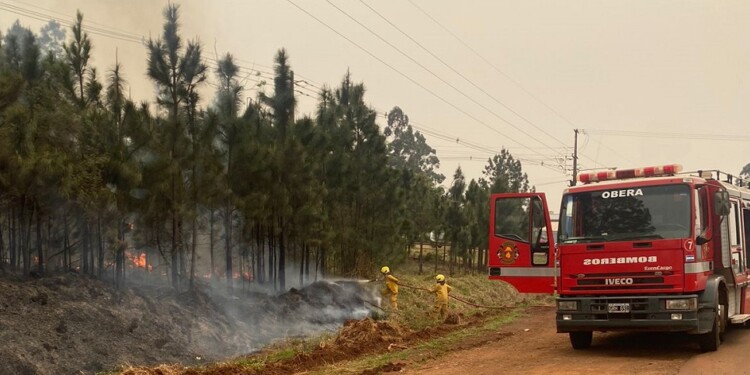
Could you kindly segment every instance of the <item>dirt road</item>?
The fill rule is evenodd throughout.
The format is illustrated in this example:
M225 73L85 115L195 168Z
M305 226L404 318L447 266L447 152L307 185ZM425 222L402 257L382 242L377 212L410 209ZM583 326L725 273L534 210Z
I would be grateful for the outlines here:
M621 333L595 333L592 348L580 351L571 349L567 334L556 334L553 308L530 308L525 315L510 325L502 327L500 331L509 333L493 343L472 349L454 352L440 359L428 362L417 368L409 366L403 370L405 374L446 375L486 375L503 373L512 374L637 374L641 375L660 374L698 375L702 374L749 373L747 365L741 362L750 342L750 330L734 329L727 333L726 340L718 352L701 354L692 336L681 334Z

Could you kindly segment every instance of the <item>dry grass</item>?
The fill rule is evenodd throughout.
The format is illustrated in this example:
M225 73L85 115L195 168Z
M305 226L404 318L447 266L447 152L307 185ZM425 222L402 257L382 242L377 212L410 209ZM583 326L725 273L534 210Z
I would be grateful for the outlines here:
M489 280L485 274L471 273L450 275L447 266L440 264L437 273L442 273L453 288L452 294L474 304L493 308L479 308L451 299L448 312L460 321L472 321L471 328L445 324L432 314L434 295L423 290L432 287L435 282L434 263L424 263L422 275L418 273L419 263L410 258L403 264L390 266L394 274L402 284L399 295L399 312L384 313L380 321L368 320L348 323L335 335L315 338L268 347L259 354L221 363L195 368L164 365L153 368L127 368L121 373L129 375L216 374L273 374L292 373L302 368L318 368L324 373L330 372L340 363L353 365L352 361L359 363L356 367L379 371L415 350L431 352L433 341L442 343L439 347L447 345L449 341L462 341L469 335L484 332L500 322L506 322L514 316L513 307L530 304L547 304L553 301L549 296L521 296L514 288L503 282ZM419 340L420 344L413 348L403 349L404 345L414 345L414 341L401 343L403 337L421 336L423 332L425 341ZM370 283L377 291L383 287L383 281ZM383 301L384 308L389 304Z

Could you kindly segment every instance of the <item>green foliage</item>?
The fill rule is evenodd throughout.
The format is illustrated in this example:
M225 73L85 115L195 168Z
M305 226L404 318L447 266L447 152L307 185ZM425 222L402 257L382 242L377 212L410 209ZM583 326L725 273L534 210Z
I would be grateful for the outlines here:
M92 45L87 33L83 32L83 14L78 10L76 17L76 23L72 26L73 40L63 47L67 61L75 77L78 90L73 92L74 98L82 107L86 104L85 91L85 85L84 81L87 73L88 64L91 54Z
M523 172L520 160L515 160L508 150L503 148L500 153L489 159L487 164L483 173L488 182L491 193L527 192L531 190L529 184L527 175Z
M296 116L295 81L289 53L281 48L275 56L273 93L246 98L240 69L229 52L220 59L214 72L219 86L210 105L201 104L200 87L206 82L208 69L199 42L185 42L180 33L179 6L172 4L165 7L162 34L147 42L147 75L157 88L154 107L127 100L127 82L118 61L100 77L90 58L93 46L83 26L83 14L79 11L61 53L51 53L62 32L50 23L43 33L44 57L34 34L16 22L5 35L0 51L0 204L6 203L18 225L13 235L25 236L35 224L31 219L35 214L51 223L49 238L38 239L53 252L83 258L86 248L100 247L96 270L101 274L114 257L121 257L125 235L123 223L138 222L127 240L160 255L176 287L195 271L186 268L202 261L183 257L211 220L211 238L222 238L225 276L230 284L238 259L251 266L254 279L285 289L289 263L299 264L300 282L329 275L370 276L381 264L397 265L406 259L410 245L430 242L430 233L444 233L451 264L476 258L478 270L486 247L487 199L490 191L530 189L519 163L505 150L489 161L484 180L467 182L459 169L445 192L436 152L399 107L391 109L382 128L377 113L367 103L365 84L353 82L349 71L335 88L323 87L314 117ZM14 254L28 253L37 240L24 237L12 246ZM421 261L440 261L442 257L425 254ZM214 233L213 218L218 214L220 224ZM122 270L122 259L116 259L118 272ZM28 266L30 259L13 263ZM212 260L211 275L218 268Z
M446 177L436 171L440 164L435 150L427 144L425 137L418 131L414 131L409 121L409 117L398 107L394 107L387 115L387 125L384 130L384 135L389 137L388 149L391 156L391 162L398 167L405 169L414 173L422 173L434 183L441 184Z

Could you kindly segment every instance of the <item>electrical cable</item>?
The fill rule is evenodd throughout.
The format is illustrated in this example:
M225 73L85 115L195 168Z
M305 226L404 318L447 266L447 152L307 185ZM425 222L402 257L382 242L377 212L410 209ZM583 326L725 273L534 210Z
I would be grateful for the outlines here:
M500 74L540 104L546 108L552 113L567 123L573 128L578 128L575 124L539 98L506 73L499 68L488 59L477 51L462 39L419 6L412 0L408 0L410 4L416 8L429 19L441 28L474 54ZM597 164L601 164L585 155L583 156Z
M386 22L397 30L402 34L452 71L468 82L474 87L482 92L494 101L502 106L541 132L564 146L567 146L564 142L551 135L531 121L501 101L478 85L473 81L457 70L422 44L400 28L376 10L369 5L363 0L359 0L360 2Z
M406 53L394 45L374 31L331 2L331 0L326 0L327 3L372 34L405 57L460 94L464 97L493 115L494 116L530 138L550 148L550 146L525 131L524 130L481 103L458 88L419 62L410 55Z
M526 147L524 145L513 138L504 134L473 115L467 112L441 96L437 94L423 85L391 65L382 59L343 34L291 0L287 0L287 2L312 18L350 43L370 56L417 86L421 88L441 101L491 130L506 138L522 147Z

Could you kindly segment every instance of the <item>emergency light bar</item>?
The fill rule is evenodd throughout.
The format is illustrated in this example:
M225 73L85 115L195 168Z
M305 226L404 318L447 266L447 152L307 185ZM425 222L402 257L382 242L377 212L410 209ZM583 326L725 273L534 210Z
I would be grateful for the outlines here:
M644 177L651 177L673 175L682 171L682 166L678 164L670 164L668 165L656 166L640 168L617 170L610 170L586 173L579 174L578 179L580 182L585 183L597 182L601 181L622 179Z

